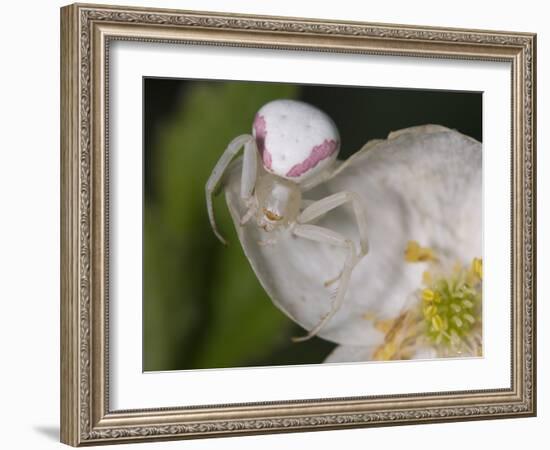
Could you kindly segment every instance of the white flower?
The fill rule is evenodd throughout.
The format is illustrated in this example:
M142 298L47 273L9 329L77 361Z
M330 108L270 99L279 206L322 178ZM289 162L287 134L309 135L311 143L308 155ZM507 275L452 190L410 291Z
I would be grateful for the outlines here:
M325 362L380 360L425 359L437 357L482 356L482 287L483 279L481 258L474 258L468 267L457 261L451 267L449 261L439 257L430 249L421 248L415 241L411 241L406 252L406 260L410 263L428 263L430 268L423 273L422 288L415 291L398 316L393 319L375 321L375 326L385 334L383 342L376 346L340 345L328 357Z
M329 361L369 360L387 338L383 323L391 323L406 311L423 287L423 273L433 265L435 258L420 258L415 262L407 261L404 255L412 240L418 244L417 250L435 255L442 271L452 262L467 267L482 254L482 156L480 143L456 131L433 124L392 132L387 140L373 141L342 164L337 175L304 195L307 199L316 200L344 190L353 191L359 195L367 210L369 252L354 268L343 305L319 333L320 337L342 345L330 356ZM336 286L326 286L325 281L333 279L341 269L345 255L343 250L293 236L288 228L271 236L252 222L241 227L239 221L246 211L239 196L240 178L240 160L229 173L225 185L226 198L242 246L258 279L276 306L307 330L315 326L330 309L331 296ZM328 213L318 223L353 239L358 246L358 233L350 211L347 206ZM425 356L432 350L418 349Z

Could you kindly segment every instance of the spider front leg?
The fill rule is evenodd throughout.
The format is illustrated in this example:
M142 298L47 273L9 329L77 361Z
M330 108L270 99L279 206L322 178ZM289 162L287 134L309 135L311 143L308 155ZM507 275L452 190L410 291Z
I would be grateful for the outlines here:
M306 336L293 339L297 341L303 341L315 336L340 308L345 296L352 270L360 259L368 253L368 245L366 215L364 207L356 193L348 191L344 191L329 196L313 203L305 208L297 218L297 224L294 228L293 232L296 236L341 247L348 248L348 253L342 270L336 278L328 281L325 286L337 280L340 280L336 295L332 303L331 309L321 320ZM335 231L322 227L305 224L320 217L330 211L348 202L352 203L354 213L359 233L360 249L357 255L353 242Z
M240 135L231 141L216 164L205 186L207 207L210 224L215 234L224 245L228 244L218 230L216 225L212 201L212 197L217 191L221 181L229 165L238 154L244 146L244 150L241 181L241 198L250 209L245 217L254 214L250 212L254 208L253 201L253 193L256 181L258 165L257 153L258 152L254 138L250 135Z

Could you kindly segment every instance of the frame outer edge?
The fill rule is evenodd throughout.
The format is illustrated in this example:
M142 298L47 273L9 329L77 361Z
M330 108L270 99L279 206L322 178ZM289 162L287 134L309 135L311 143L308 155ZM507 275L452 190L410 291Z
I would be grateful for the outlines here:
M61 7L60 14L61 29L60 44L60 65L61 81L60 86L61 102L60 117L61 171L60 188L61 192L60 239L61 244L60 265L60 286L61 296L60 319L61 325L60 344L61 348L60 369L61 374L60 387L60 438L61 442L76 447L80 442L78 418L79 414L79 328L78 253L79 249L78 230L78 217L79 205L78 201L79 183L78 178L79 156L78 135L79 123L78 76L79 72L78 53L78 21L77 14L78 8L74 5Z
M533 344L532 351L534 356L533 365L533 414L536 418L538 405L537 396L537 381L538 383L537 363L537 298L537 205L537 113L537 41L538 37L535 33L532 38L533 42L533 63L532 72L533 76L532 97L532 134L533 170L532 174L533 184L533 207L532 211L533 229L532 244L533 242L534 253L533 257L534 261L533 266L532 292L533 304L532 317L534 326L533 329Z
M97 5L75 4L61 8L61 356L61 442L74 446L239 435L423 423L529 416L536 414L536 335L535 330L536 208L536 131L535 126L536 38L535 34L452 29L385 24L347 23L299 18L258 16L235 14ZM532 271L526 280L523 275L514 298L518 298L516 322L521 334L515 358L517 390L496 403L480 397L479 402L444 406L407 407L378 411L338 411L329 414L308 408L303 415L272 416L268 405L259 405L259 417L241 416L185 421L182 413L174 410L175 422L162 418L152 423L153 411L136 411L141 420L127 424L125 412L109 413L104 355L105 332L97 318L105 318L101 279L106 275L102 270L103 215L102 155L101 112L103 87L97 84L102 72L97 59L102 47L97 34L104 23L134 30L129 38L139 39L143 27L163 29L157 38L169 41L172 27L188 29L192 38L200 34L207 43L214 30L226 30L215 40L223 45L254 46L257 41L243 38L244 30L260 31L262 47L299 49L313 45L307 37L332 36L328 44L323 46L324 51L356 50L347 40L361 37L364 49L400 54L402 45L413 41L412 51L407 47L407 55L433 57L444 56L471 59L502 59L513 62L516 86L513 91L520 101L511 126L519 136L513 141L520 178L516 182L519 210L515 218L521 231L513 240L521 250L518 267L524 272L526 263ZM380 50L379 37L393 45ZM286 38L281 45L275 38L279 35ZM458 41L463 52L453 51ZM530 190L529 197L524 196L525 189ZM525 217L526 203L529 215Z
M537 39L538 37L536 33L532 33L530 37L531 49L531 59L530 63L531 79L531 118L530 116L531 126L529 137L531 140L531 182L530 186L531 190L531 224L531 243L532 247L531 264L531 278L530 282L531 294L531 325L532 329L531 340L532 358L530 362L531 366L531 417L537 417L538 406L537 397L537 385L538 381L537 366L537 259Z

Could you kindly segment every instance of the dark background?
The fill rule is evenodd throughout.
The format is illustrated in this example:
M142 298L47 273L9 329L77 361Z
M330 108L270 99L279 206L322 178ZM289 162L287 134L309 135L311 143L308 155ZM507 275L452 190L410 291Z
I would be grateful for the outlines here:
M342 141L339 159L346 159L369 140L387 137L389 132L416 125L441 124L482 141L482 93L263 83L144 78L144 256L143 260L144 370L164 370L320 363L336 345L318 338L299 344L291 343L290 337L304 334L301 329L275 308L256 280L242 252L222 199L215 202L216 215L232 245L224 247L214 238L206 214L204 186L212 168L229 141L238 134L250 133L254 114L265 102L278 98L294 98L313 104L328 113L338 126Z

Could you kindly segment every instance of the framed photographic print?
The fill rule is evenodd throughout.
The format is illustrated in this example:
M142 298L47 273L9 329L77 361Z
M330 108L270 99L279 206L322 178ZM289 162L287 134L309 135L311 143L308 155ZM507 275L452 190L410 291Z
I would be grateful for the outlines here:
M536 35L528 33L454 29L75 4L61 9L62 106L61 441L74 446L126 442L529 416L536 414L535 287L536 224L535 203L535 75Z

